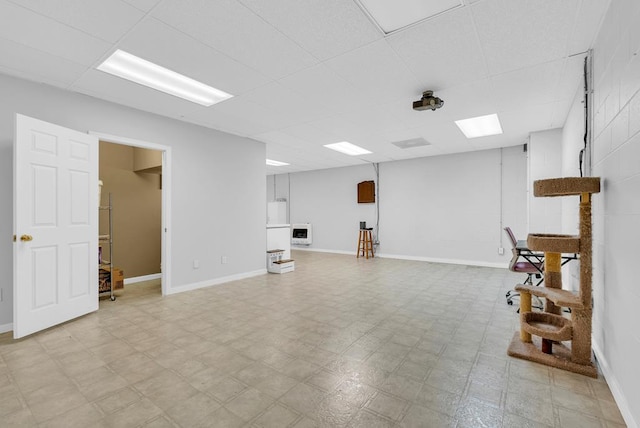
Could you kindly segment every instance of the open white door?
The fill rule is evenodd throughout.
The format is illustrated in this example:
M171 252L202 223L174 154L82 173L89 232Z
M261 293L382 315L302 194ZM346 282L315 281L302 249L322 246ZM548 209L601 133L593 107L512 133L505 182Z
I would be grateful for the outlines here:
M19 338L61 323L98 309L98 141L97 137L17 114L15 126L14 149L14 237L14 338Z

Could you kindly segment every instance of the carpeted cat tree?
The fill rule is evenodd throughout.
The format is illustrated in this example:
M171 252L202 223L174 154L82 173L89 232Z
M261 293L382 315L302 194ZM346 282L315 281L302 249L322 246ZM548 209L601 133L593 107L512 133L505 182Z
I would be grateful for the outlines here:
M538 287L527 284L518 284L515 288L520 294L520 332L516 332L508 349L508 355L540 363L597 378L597 371L591 360L592 304L592 245L591 194L600 192L600 177L569 177L534 181L534 197L550 197L576 195L580 196L579 236L542 234L528 234L527 245L530 250L544 252L544 286ZM580 253L580 284L578 294L562 289L561 265L563 253ZM544 312L532 312L532 295L545 298ZM562 307L571 308L571 320L562 316Z

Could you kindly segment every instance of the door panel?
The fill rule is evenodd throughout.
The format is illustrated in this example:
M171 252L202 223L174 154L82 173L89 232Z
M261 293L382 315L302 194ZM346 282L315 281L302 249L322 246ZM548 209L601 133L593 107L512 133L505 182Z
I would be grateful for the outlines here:
M97 137L24 116L16 115L14 146L14 230L17 237L14 247L14 337L19 338L96 310L98 306L98 215L98 175L98 144Z

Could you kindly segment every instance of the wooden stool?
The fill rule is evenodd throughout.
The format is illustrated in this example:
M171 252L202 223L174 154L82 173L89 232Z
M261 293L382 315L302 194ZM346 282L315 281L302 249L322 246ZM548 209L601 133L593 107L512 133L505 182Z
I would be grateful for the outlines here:
M368 259L369 257L374 258L373 246L372 233L371 229L360 229L359 232L358 242L357 257L362 256Z

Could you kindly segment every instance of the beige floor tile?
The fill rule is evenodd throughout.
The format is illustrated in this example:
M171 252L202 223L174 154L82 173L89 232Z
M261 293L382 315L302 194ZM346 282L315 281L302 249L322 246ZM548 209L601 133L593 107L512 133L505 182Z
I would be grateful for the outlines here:
M142 400L142 395L130 387L122 389L111 393L112 394L107 395L96 401L97 406L106 414L109 414L129 406L135 402Z
M199 393L168 409L166 413L174 422L181 426L188 427L195 426L216 410L222 406L220 404L205 394Z
M128 427L136 427L144 424L154 419L162 414L162 410L151 402L150 400L145 398L139 401L135 402L129 406L107 416L104 419L106 426L127 428Z
M248 388L247 385L229 376L225 376L214 381L211 385L205 392L220 402L227 402L235 397Z
M457 427L463 428L490 427L502 426L503 414L503 410L493 406L483 401L477 400L473 398L468 398L461 402L455 417L457 421Z
M201 428L239 428L246 425L245 421L224 407L220 407L208 416L197 425L194 427Z
M366 404L366 408L379 415L395 421L399 419L404 414L405 410L409 407L409 403L407 401L382 393L378 393Z
M253 426L264 428L280 428L289 426L301 416L299 414L277 403L270 407L253 421Z
M96 421L101 419L104 415L98 407L94 404L87 403L58 416L47 420L42 425L52 428L84 428L92 425Z
M569 427L592 428L602 428L602 424L600 419L575 411L563 408L559 408L558 412L561 427Z
M395 422L384 418L376 414L370 412L366 410L360 410L348 423L348 428L390 428L394 426Z
M292 378L280 374L276 374L265 379L254 386L257 389L275 398L279 398L290 390L300 382Z
M297 271L284 275L265 275L161 298L158 281L136 284L119 293L117 304L101 299L99 311L15 342L9 334L0 334L0 424L35 426L37 421L69 420L69 426L173 426L180 420L211 426L277 425L290 423L297 426L388 426L395 414L390 403L405 403L396 426L424 426L425 419L434 426L497 424L500 420L505 427L552 426L583 421L586 427L595 420L605 427L621 427L624 422L604 379L592 379L507 356L506 350L519 321L515 308L504 304L504 293L521 278L504 269L486 268L386 259L361 260L351 256L308 252L295 252ZM251 393L259 397L254 409L248 404ZM205 414L199 422L189 420L187 413L195 418Z
M537 421L530 420L514 414L505 411L503 419L503 428L549 428L553 425L546 425L541 423Z
M226 403L225 402L225 407L233 413L247 421L252 419L265 410L274 402L274 398L253 388L248 388Z
M300 383L295 386L280 398L279 401L298 412L310 418L315 420L317 419L316 410L320 402L325 398L326 394L321 390L305 384Z
M460 400L460 396L443 390L438 389L426 384L425 383L415 399L416 404L447 415L453 417L457 410Z
M424 407L414 404L409 409L403 418L398 424L397 426L403 428L424 428L425 426L440 427L444 428L449 427L456 427L456 421L446 415Z

